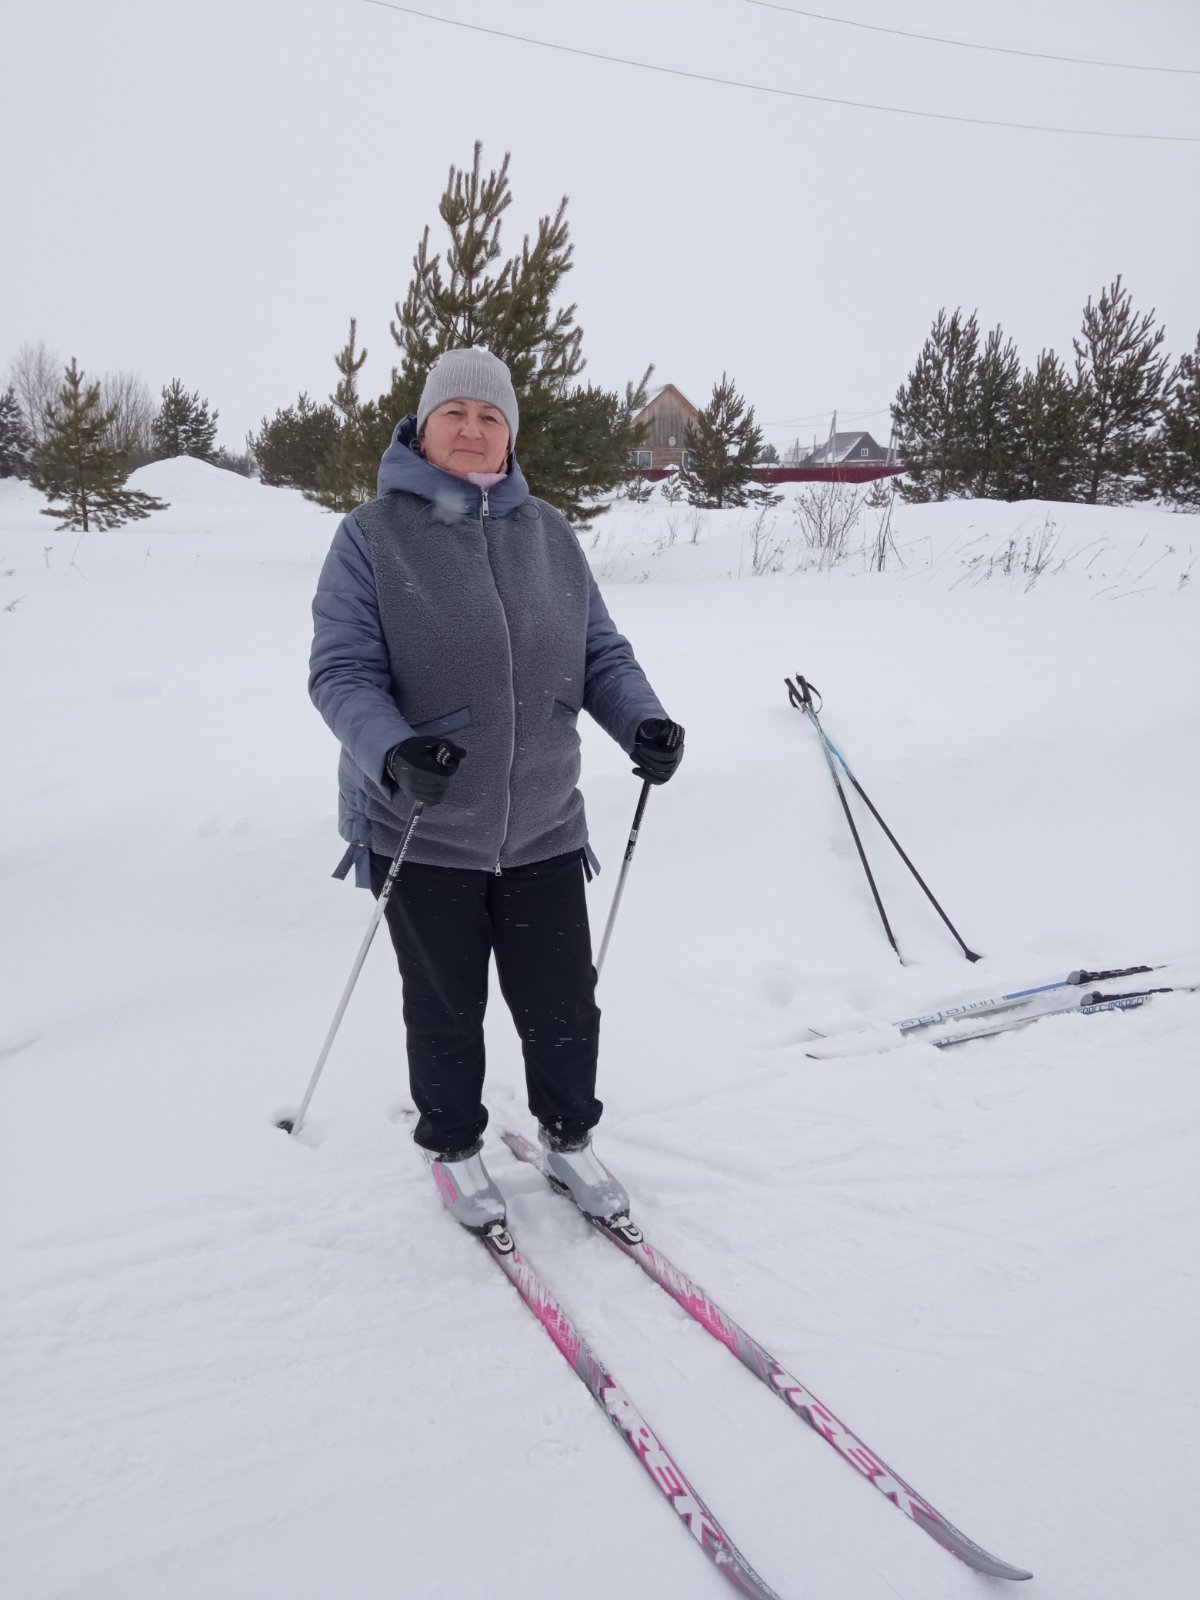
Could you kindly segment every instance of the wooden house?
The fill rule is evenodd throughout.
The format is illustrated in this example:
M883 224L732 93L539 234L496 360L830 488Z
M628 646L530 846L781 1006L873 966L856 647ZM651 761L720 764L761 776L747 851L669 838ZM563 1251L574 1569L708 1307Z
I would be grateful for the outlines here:
M633 452L632 466L642 471L651 471L662 474L671 469L685 467L685 439L688 427L699 422L699 410L672 384L666 384L652 391L645 405L633 421L643 429L640 447Z
M780 465L759 464L753 471L761 483L774 484L821 481L863 483L903 473L903 467L866 432L836 433L826 444L804 454L798 443L786 452ZM654 482L690 465L685 445L688 426L698 424L700 412L672 383L652 390L646 404L633 420L643 429L639 447L631 451L631 466L637 475Z

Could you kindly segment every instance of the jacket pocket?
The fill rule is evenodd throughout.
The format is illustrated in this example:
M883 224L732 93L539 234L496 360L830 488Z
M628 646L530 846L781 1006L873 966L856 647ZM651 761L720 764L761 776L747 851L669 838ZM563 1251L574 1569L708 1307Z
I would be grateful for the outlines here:
M471 725L471 708L467 706L426 721L411 724L415 734L434 736L449 735Z

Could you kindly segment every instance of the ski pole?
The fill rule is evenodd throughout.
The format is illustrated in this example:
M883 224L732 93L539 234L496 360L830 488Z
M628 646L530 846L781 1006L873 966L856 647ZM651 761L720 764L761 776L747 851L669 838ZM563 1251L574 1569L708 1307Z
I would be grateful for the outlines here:
M831 753L831 749L820 726L812 700L810 686L804 677L797 674L799 689L785 677L791 703L811 718L819 734L824 755L848 824L876 906L889 942L900 961L904 963L888 919Z
M389 897L407 853L412 835L424 808L422 802L416 800L375 906L363 941L332 1021L297 1114L294 1118L283 1118L275 1125L290 1135L298 1134L379 924L383 917Z
M643 781L616 888L604 931L596 964L596 973L598 979L604 963L609 942L620 903L651 786L649 779Z
M969 948L958 932L912 861L898 841L849 767L841 753L828 737L821 725L811 698L813 688L801 675L797 674L798 681L802 685L807 703L802 709L806 709L818 731L822 743L842 767L852 785L875 819L960 947L967 960L973 963L981 959L980 955ZM790 681L785 679L789 689L789 697L795 693Z

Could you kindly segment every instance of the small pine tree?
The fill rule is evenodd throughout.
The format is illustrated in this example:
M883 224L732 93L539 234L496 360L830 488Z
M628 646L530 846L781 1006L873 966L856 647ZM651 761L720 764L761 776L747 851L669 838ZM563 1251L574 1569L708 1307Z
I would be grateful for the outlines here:
M316 487L310 497L332 510L348 511L375 496L380 457L390 441L392 425L387 415L376 401L363 402L359 396L357 376L367 358L368 350L356 351L357 329L356 319L351 318L348 342L334 360L341 377L332 397L332 406L341 418L336 440L318 470Z
M32 442L15 389L11 385L0 396L0 478L29 478L31 465Z
M900 459L907 470L899 492L909 501L941 500L967 491L971 461L971 399L975 381L978 345L977 313L964 320L960 307L948 319L943 307L938 314L915 365L893 402L892 415Z
M1169 382L1162 429L1155 446L1157 461L1156 486L1167 498L1183 506L1200 509L1200 335L1198 333L1194 352L1181 358Z
M509 365L520 411L519 458L531 490L582 522L606 509L594 499L621 486L627 474L629 452L640 440L632 418L644 403L649 370L639 385L628 385L624 395L574 384L585 366L574 305L554 305L573 258L564 196L554 214L541 217L533 242L526 236L519 253L503 259L500 222L512 199L508 178L509 156L485 177L481 169L481 143L476 143L471 171L452 168L437 210L450 235L444 257L431 253L427 227L413 259L413 275L405 301L397 304L391 333L403 356L390 391L380 401L381 412L392 422L416 410L425 378L436 357L450 347L485 346Z
M999 325L986 335L983 351L976 362L967 401L969 410L962 433L960 468L964 492L976 498L1006 497L1012 492L1017 403L1021 384L1020 359L1014 342L1005 339Z
M764 465L780 465L780 458L778 450L773 443L767 443L762 447L757 458L757 464Z
M128 472L119 453L107 440L115 415L102 407L100 382L86 383L73 357L56 401L47 407L44 436L35 451L30 482L52 501L42 514L63 518L58 529L113 529L166 507L166 503L151 495L124 488Z
M686 496L686 486L682 472L676 466L668 470L668 475L662 482L661 492L664 500L669 504L674 506L681 502Z
M210 410L208 402L196 391L189 394L177 377L161 391L161 406L154 419L152 428L155 459L164 459L186 456L212 462L216 454L216 435L219 412Z
M762 431L754 422L754 407L747 408L743 397L737 393L734 383L724 372L720 382L715 384L709 404L700 413L698 426L689 424L685 438L685 446L690 458L684 474L690 503L707 508L746 505L754 480L753 466L762 447Z
M1160 415L1169 359L1158 354L1165 332L1155 326L1154 311L1139 317L1133 309L1130 295L1119 274L1095 306L1089 296L1083 316L1081 339L1075 339L1076 382L1085 400L1084 440L1086 455L1083 498L1087 503L1120 504L1153 493L1153 430Z
M253 478L257 472L257 465L253 455L248 449L244 452L233 452L222 446L218 446L210 460L213 465L246 478Z
M318 406L303 392L294 406L279 410L270 420L264 417L259 435L248 435L247 444L258 462L261 481L267 485L294 487L310 493L316 493L321 468L337 443L339 428L337 414L330 405Z
M1023 374L1016 398L1009 478L1006 488L1012 498L1068 501L1077 498L1083 463L1084 401L1080 391L1053 350L1041 352L1036 368Z

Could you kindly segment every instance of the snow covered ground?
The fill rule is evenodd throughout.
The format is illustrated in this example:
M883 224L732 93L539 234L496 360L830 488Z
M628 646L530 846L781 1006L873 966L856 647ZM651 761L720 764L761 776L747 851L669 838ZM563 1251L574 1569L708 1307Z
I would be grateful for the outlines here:
M830 572L798 540L789 497L755 532L754 513L621 505L583 535L612 609L689 738L680 779L652 796L603 982L602 1153L634 1193L646 1232L949 1518L996 1553L1032 1568L1045 1600L1176 1600L1195 1591L1200 996L1165 995L1131 1014L1055 1018L987 1043L812 1061L797 1040L806 1027L873 1021L1089 966L1193 959L1200 950L1198 519L1153 510L964 503L898 509L884 573L853 555ZM183 460L138 475L172 509L112 534L57 534L25 486L0 482L0 1176L5 1254L0 1592L17 1600L369 1600L727 1594L483 1250L451 1225L410 1146L397 981L385 939L373 950L299 1143L272 1126L305 1084L370 913L368 899L335 881L335 746L304 694L311 591L336 520L301 499ZM490 1158L524 1247L749 1559L782 1597L931 1600L996 1591L921 1535L498 1143L503 1124L530 1130L515 1039L498 1003L490 1020ZM782 678L800 670L825 693L824 724L983 962L970 969L874 828L863 831L906 963L886 945L812 729L787 704ZM638 789L621 754L592 726L583 735L592 842L607 869L591 890L597 928L605 916Z

